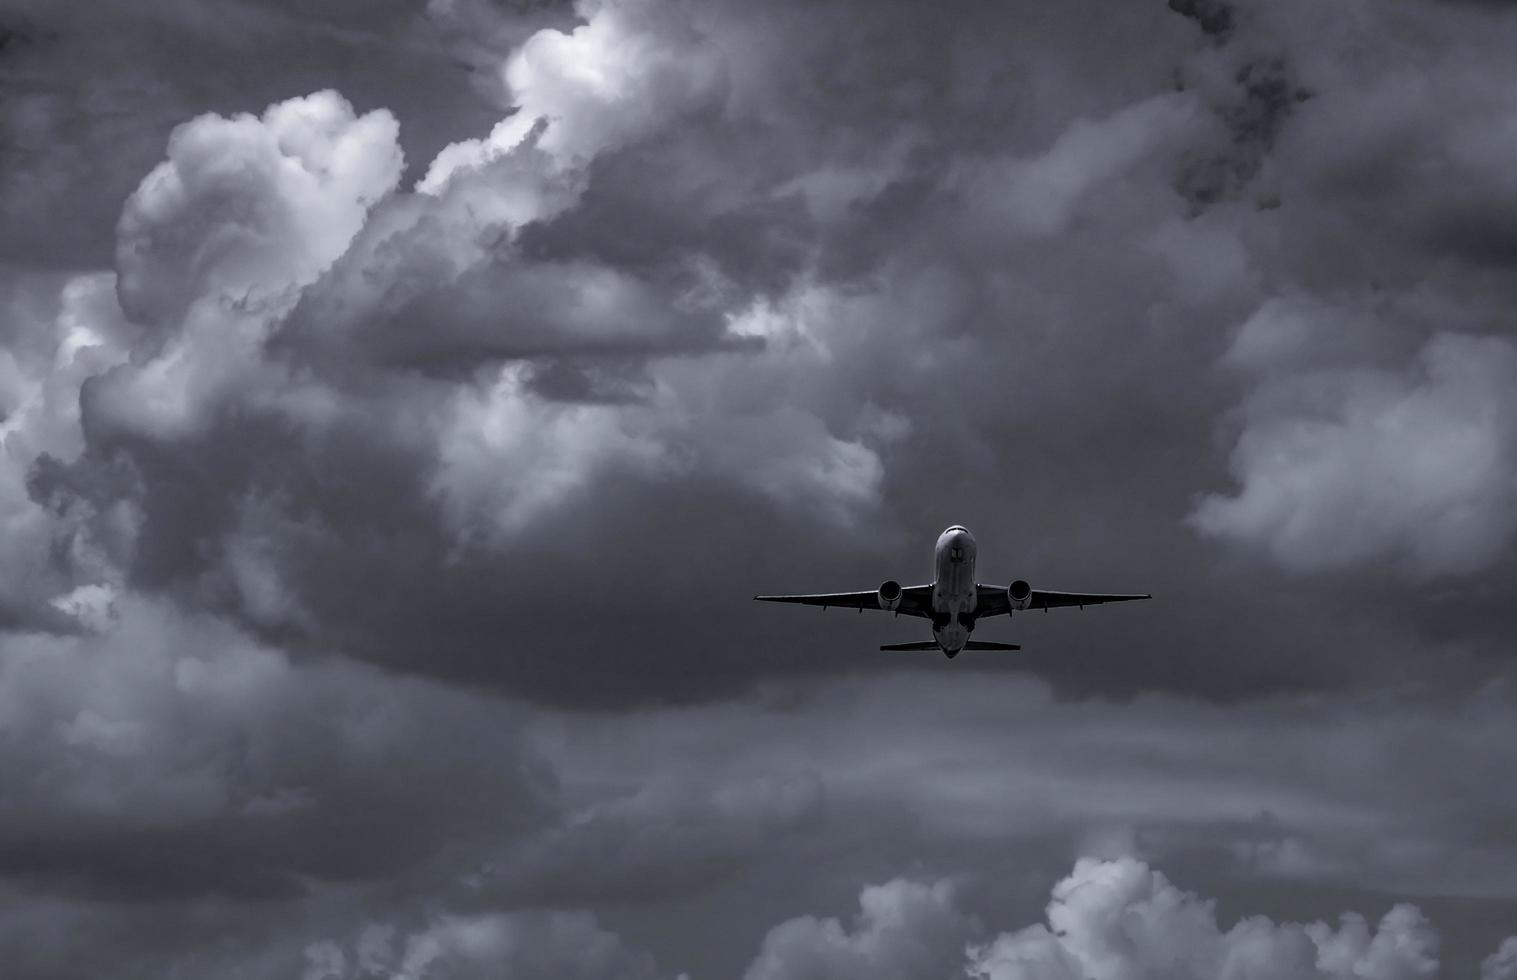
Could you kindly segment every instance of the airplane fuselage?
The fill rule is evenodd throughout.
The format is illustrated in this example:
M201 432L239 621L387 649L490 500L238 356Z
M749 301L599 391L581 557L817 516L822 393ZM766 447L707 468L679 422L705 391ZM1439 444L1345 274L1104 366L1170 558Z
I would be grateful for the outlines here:
M976 543L972 534L963 526L955 525L946 529L937 540L934 552L934 581L931 599L934 638L945 654L952 657L964 648L972 633L978 596L975 574Z

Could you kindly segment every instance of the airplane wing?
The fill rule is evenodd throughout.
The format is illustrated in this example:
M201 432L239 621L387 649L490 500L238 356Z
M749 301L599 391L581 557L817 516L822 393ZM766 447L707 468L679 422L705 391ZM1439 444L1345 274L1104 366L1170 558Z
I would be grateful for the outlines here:
M1151 598L1151 594L1098 594L1050 591L1033 589L1026 609L1033 610L1073 606L1081 607L1106 603L1147 599ZM1012 611L1006 586L978 584L976 618L1006 614Z
M880 610L877 590L870 591L827 594L783 595L755 595L754 599L760 601L782 602L827 607ZM897 613L927 618L931 617L931 584L904 587Z

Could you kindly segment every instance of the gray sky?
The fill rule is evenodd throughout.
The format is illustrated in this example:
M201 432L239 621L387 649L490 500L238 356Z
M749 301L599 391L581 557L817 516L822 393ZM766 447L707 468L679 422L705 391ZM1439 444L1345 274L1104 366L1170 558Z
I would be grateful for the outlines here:
M2 0L0 36L0 958L30 978L941 978L1517 978L1517 616L1507 598L1517 584L1517 285L1517 9L1505 3L1111 0L1080 4L617 0L212 0L139 4ZM869 589L883 579L926 580L933 537L950 522L975 529L982 581L1156 594L1152 603L987 622L981 635L1025 644L1016 656L885 657L878 643L922 637L903 620L753 605L753 592Z

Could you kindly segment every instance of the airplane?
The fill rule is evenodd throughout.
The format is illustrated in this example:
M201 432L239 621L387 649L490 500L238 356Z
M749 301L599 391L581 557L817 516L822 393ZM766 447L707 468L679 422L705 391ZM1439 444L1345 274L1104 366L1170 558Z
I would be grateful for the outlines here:
M1033 589L1026 580L1017 579L1004 587L975 582L976 541L967 528L956 524L945 529L937 540L934 553L935 580L928 584L902 587L896 580L886 580L875 591L800 595L755 595L754 600L859 609L877 609L930 619L934 640L881 645L881 651L940 651L950 660L963 650L1021 650L1017 644L970 639L978 619L1025 610L1090 605L1152 598L1150 594L1103 594L1060 592Z

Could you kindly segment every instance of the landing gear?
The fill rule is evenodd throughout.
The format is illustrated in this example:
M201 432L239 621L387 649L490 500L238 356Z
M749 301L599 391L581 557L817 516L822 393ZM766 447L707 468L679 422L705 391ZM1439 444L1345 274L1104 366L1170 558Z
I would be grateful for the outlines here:
M972 633L975 627L976 619L972 614L960 612L951 614L947 613L933 613L931 620L934 631L940 631L955 623L963 628L968 632Z

